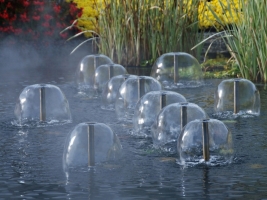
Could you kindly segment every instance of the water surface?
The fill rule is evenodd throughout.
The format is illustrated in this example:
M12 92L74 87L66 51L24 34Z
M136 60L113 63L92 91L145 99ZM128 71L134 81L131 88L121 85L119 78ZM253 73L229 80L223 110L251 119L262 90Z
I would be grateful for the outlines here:
M22 66L20 62L9 64L0 61L0 187L0 199L113 199L187 199L262 199L267 197L267 122L266 90L263 85L257 85L261 96L261 115L257 117L245 117L232 120L224 120L233 135L235 153L233 163L220 166L209 166L201 165L184 168L176 163L177 156L175 152L161 151L152 147L152 138L138 138L130 134L131 127L122 125L116 118L115 111L101 110L101 101L97 99L89 99L77 97L77 91L74 84L74 74L79 56L71 61L66 54L65 60L48 65L41 62L35 66ZM119 137L123 148L122 158L116 162L99 163L89 170L82 170L72 171L67 178L63 170L62 159L65 140L70 131L79 123L91 121L108 124ZM25 86L39 83L47 83L56 85L63 91L68 99L73 119L72 123L62 125L42 127L16 127L11 122L15 119L13 113L18 96ZM206 80L206 85L200 88L178 89L175 90L186 97L188 101L195 103L204 108L210 117L213 113L214 95L215 88L222 80Z

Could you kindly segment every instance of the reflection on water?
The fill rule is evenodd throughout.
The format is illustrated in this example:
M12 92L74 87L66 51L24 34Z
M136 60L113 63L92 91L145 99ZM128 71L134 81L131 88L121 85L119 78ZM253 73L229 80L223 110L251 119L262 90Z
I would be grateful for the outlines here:
M262 105L260 117L239 117L232 119L222 119L232 132L234 143L234 160L232 164L213 166L200 165L184 168L177 164L175 152L153 149L151 138L138 138L131 135L128 127L120 124L116 118L115 112L101 109L101 104L99 99L80 98L73 82L75 66L61 67L53 67L41 68L45 75L41 75L39 69L16 69L16 73L12 70L5 68L0 68L0 145L0 199L12 198L23 199L31 198L44 199L56 198L61 199L178 199L182 197L190 199L260 199L266 197L267 183L267 175L266 170L267 162L265 157L267 149L267 105L263 102L267 101L266 89L261 85L257 85L260 92ZM92 170L71 172L67 179L62 166L62 158L65 140L69 132L79 123L89 121L104 123L110 126L119 137L123 148L123 156L117 161L97 164ZM13 112L18 96L24 87L35 83L49 83L57 85L65 93L68 100L73 118L72 123L62 124L55 126L35 126L21 127L15 126L11 123L15 118ZM214 91L220 80L207 80L205 86L198 88L178 88L174 90L185 96L187 100L204 108L210 117L213 113Z

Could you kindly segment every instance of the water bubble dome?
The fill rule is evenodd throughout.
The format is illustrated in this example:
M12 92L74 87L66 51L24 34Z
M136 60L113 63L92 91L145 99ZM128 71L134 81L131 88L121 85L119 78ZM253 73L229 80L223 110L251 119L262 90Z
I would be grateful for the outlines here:
M108 57L104 55L100 54L95 54L91 55L88 55L83 58L80 62L79 66L76 72L76 82L80 91L90 96L91 98L95 93L95 72L97 68L101 65L108 64L113 64L113 61Z
M116 101L115 106L116 113L119 120L123 120L131 118L133 115L135 107L140 98L147 93L151 91L158 91L162 89L160 82L153 78L148 76L139 76L135 78L129 78L123 82L118 92Z
M214 164L221 164L227 162L231 162L233 151L232 135L231 133L224 123L216 119L198 119L188 123L184 128L179 136L177 143L178 159L179 164L183 165L187 163L196 164L203 162L210 162Z
M98 93L101 93L106 84L111 78L115 76L120 75L128 74L126 69L121 65L117 64L103 64L105 65L101 65L96 69L95 74L95 88L97 89Z
M138 102L135 108L133 119L133 128L134 134L139 135L147 135L149 134L151 125L154 123L161 109L170 104L175 103L182 102L186 102L186 98L182 95L176 92L170 91L166 91L162 90L160 91L152 91L145 94Z
M115 110L115 104L117 97L118 92L123 82L129 78L136 78L139 76L126 74L124 75L120 75L112 77L107 83L104 87L102 92L101 101L102 99L102 104L101 108L104 109L111 110Z
M51 122L71 122L71 115L68 102L66 98L61 89L56 86L48 84L34 84L36 85L31 85L24 88L20 95L18 100L16 104L14 112L19 124L23 124L34 121Z
M260 115L260 96L259 92L254 84L250 81L246 79L238 78L234 79L230 79L224 80L219 84L215 93L215 103L214 108L216 113L217 112L231 111L235 113L245 113L255 115L257 116Z
M71 133L67 137L64 149L63 158L63 162L64 170L67 171L71 168L85 168L90 166L94 166L97 163L108 161L116 159L120 156L121 150L122 148L119 139L116 134L112 131L110 127L105 124L101 123L89 122L85 122L77 125Z
M199 63L196 58L189 54L184 52L169 52L171 53L166 53L160 56L152 66L151 75L153 77L162 83L165 88L174 87L194 87L198 86L203 85L203 74Z
M161 146L171 142L176 141L182 129L187 123L196 119L204 119L208 117L205 111L200 107L196 104L192 103L185 102L187 103L174 103L167 106L162 109L158 115L156 120L152 126L151 127L151 131L152 135L153 143L156 146Z

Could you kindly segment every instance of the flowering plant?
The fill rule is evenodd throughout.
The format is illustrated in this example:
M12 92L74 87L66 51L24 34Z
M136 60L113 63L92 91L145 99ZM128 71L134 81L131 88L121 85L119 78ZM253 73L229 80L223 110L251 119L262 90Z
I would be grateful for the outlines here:
M218 29L222 29L226 25L239 23L242 18L241 6L239 0L200 0L198 6L198 25L200 29L208 29L212 27L216 27ZM77 24L80 30L84 31L87 30L92 30L98 32L98 21L100 13L99 11L105 4L102 2L106 2L108 5L109 0L104 1L102 0L89 0L86 2L83 0L65 0L68 2L72 2L76 3L78 8L83 8L83 12L81 18L79 18ZM191 7L195 0L183 0L183 4L188 6L186 8L188 15L192 15ZM223 22L223 24L219 23L214 14L220 18L220 22ZM85 33L86 36L92 36L92 33Z
M71 23L77 18L81 16L81 9L77 8L75 3L69 3L65 2L58 4L55 2L44 0L12 0L0 0L0 36L12 35L25 40L29 39L35 41L48 41L52 38L54 39L67 38L74 33L66 32L59 34L62 29L66 27Z
M96 32L100 31L98 29L98 19L100 14L99 11L104 8L105 4L111 0L104 1L102 0L87 0L86 2L83 0L66 0L66 2L71 2L76 4L77 6L77 8L82 9L82 13L80 17L77 20L77 26L76 26L79 30L84 31L91 30ZM92 37L92 32L86 32L83 34L87 37Z
M199 28L202 29L207 29L213 27L214 27L219 30L221 30L227 25L235 24L239 23L242 18L242 7L240 1L241 0L203 0L199 2L198 10Z

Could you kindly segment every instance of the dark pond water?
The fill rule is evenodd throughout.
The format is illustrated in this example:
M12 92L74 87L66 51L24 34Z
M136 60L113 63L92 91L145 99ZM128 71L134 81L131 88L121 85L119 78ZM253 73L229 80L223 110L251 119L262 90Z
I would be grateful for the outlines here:
M115 199L235 199L262 199L267 198L267 100L267 89L262 85L257 85L261 96L261 115L257 117L248 117L224 121L232 132L235 150L233 163L220 166L197 166L184 168L176 163L177 154L153 149L151 138L138 138L128 133L132 127L122 126L116 119L115 112L102 110L99 99L88 99L76 97L77 92L73 82L77 62L82 55L69 58L67 54L61 61L54 62L50 61L46 62L41 61L35 65L29 58L15 60L2 53L0 64L0 199ZM119 137L123 148L122 158L116 162L104 163L99 163L89 171L83 172L79 170L71 172L68 179L62 168L62 159L65 140L69 132L79 123L88 121L101 122L110 126ZM73 120L71 124L43 127L16 127L11 123L15 118L13 113L18 96L25 86L37 83L49 83L58 86L65 94L69 102ZM222 80L206 80L207 85L200 88L175 90L187 98L187 100L200 106L211 116L213 112L213 95L216 87ZM52 63L51 65L43 63Z

